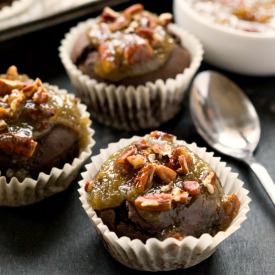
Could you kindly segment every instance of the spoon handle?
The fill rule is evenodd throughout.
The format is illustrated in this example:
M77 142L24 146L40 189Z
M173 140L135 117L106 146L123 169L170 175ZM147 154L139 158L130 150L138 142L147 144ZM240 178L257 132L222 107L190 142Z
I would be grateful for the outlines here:
M249 157L248 159L245 159L245 161L250 167L255 174L269 196L275 206L275 185L271 177L265 167L261 164L256 161L253 157Z

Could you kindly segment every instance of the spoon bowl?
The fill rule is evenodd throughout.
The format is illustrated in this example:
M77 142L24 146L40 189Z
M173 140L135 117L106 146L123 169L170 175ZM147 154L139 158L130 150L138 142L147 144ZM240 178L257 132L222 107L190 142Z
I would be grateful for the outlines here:
M224 154L238 159L243 161L249 165L256 175L275 205L275 184L265 168L254 159L253 152L259 143L261 133L260 122L256 111L249 99L236 84L222 74L212 71L205 71L198 74L195 78L191 87L190 104L191 115L195 126L199 134L205 139L207 143L218 151Z

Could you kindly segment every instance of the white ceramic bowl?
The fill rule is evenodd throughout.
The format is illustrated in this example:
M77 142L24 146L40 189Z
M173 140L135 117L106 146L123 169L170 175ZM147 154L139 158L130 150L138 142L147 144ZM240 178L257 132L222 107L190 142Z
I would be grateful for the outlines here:
M204 47L205 54L204 56L206 61L216 66L233 72L242 74L260 76L275 75L275 33L256 33L233 29L213 23L209 21L195 11L186 0L174 0L174 16L177 24L195 35L200 39Z

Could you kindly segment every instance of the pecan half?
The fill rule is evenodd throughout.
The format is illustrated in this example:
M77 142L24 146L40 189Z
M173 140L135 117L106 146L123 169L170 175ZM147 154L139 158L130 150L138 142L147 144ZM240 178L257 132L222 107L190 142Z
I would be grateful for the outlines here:
M135 206L140 209L147 211L158 212L163 211L167 211L171 209L172 205L172 198L171 194L161 193L157 193L153 194L147 194L143 196L139 196L134 202Z

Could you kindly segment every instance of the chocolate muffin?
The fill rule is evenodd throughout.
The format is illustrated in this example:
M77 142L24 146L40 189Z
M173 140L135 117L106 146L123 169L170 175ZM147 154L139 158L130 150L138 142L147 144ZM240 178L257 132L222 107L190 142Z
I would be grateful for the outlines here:
M36 178L40 172L49 173L53 167L62 168L65 163L71 163L74 158L78 156L82 149L86 147L89 142L89 134L87 128L90 122L87 117L82 117L79 110L77 98L61 91L57 91L51 86L47 84L43 84L40 79L32 80L27 75L19 75L15 66L12 66L8 69L6 74L0 76L0 167L1 175L10 178L15 177L21 180L27 177Z
M189 67L191 58L189 53L184 46L180 44L179 38L167 31L167 25L172 21L172 14L165 13L158 16L145 10L141 4L136 4L121 12L117 12L108 7L104 9L97 23L80 35L72 51L72 60L83 73L100 82L104 81L108 83L113 83L125 85L132 85L136 86L150 81L154 82L159 79L165 80L169 78L173 78L178 74L183 72L185 68Z
M139 239L145 242L148 238L157 238L161 240L171 237L181 240L188 236L193 236L199 238L202 234L207 233L213 236L219 231L226 229L237 214L241 203L235 193L225 196L220 182L216 174L209 165L185 146L177 143L173 135L157 131L154 131L110 156L103 164L94 178L87 182L85 187L88 202L111 231L115 231L118 237L126 236L132 239Z
M82 22L70 30L63 40L60 49L60 57L74 87L80 98L89 106L89 110L94 117L102 123L119 129L134 130L157 127L162 123L172 118L179 112L183 98L191 80L201 62L203 53L201 44L195 37L171 23L172 15L168 13L157 15L145 10L141 4L135 4L118 13L107 6L99 17Z

